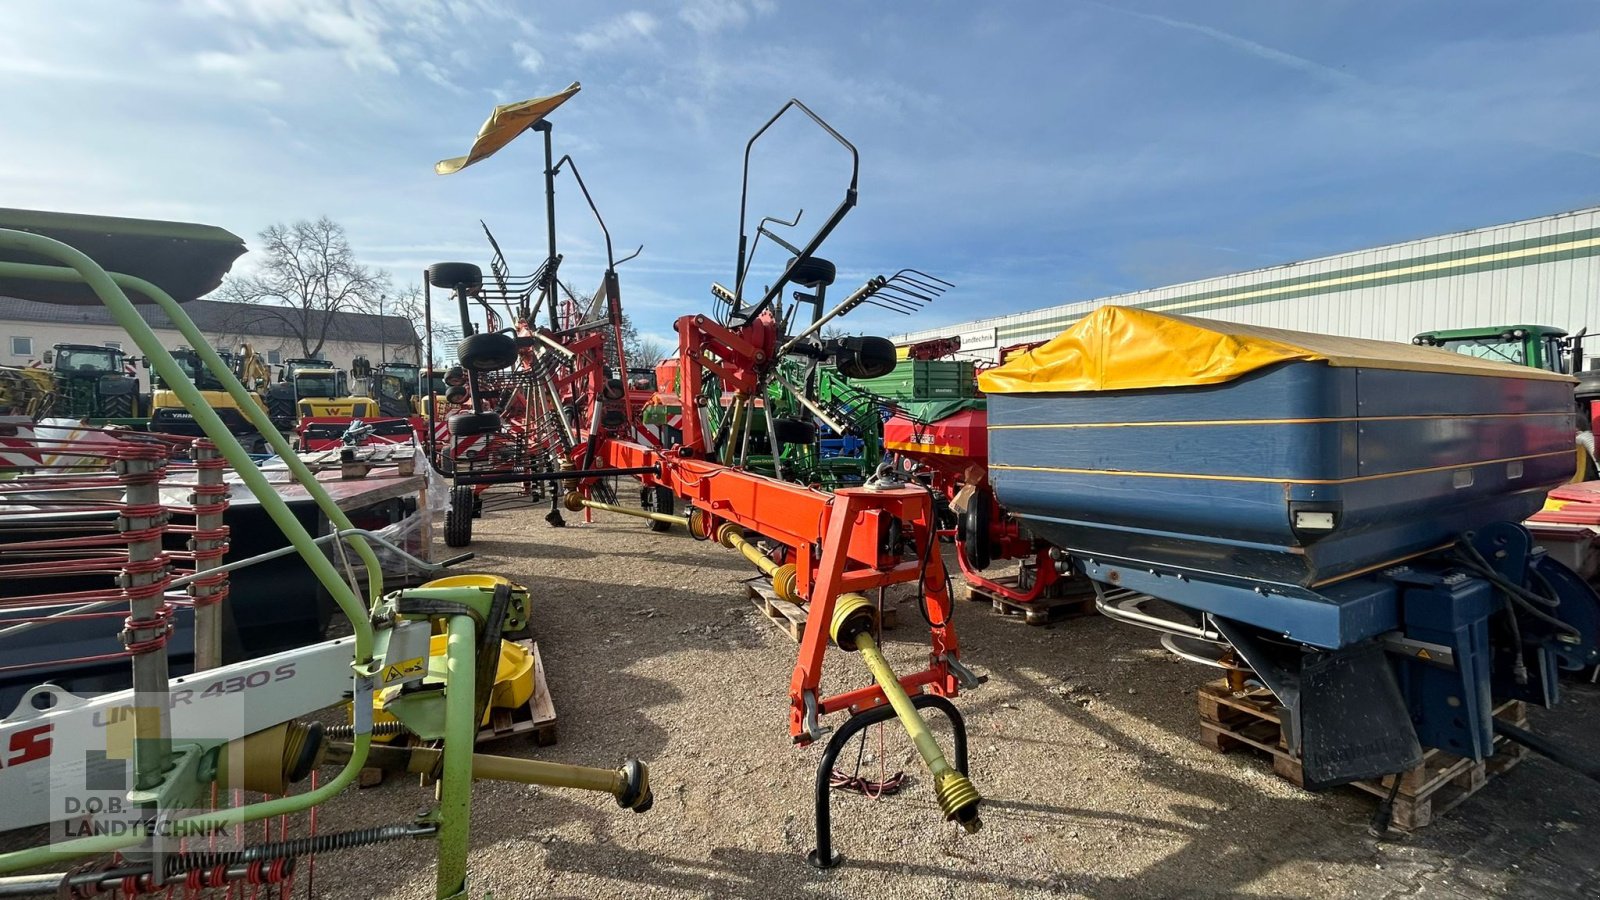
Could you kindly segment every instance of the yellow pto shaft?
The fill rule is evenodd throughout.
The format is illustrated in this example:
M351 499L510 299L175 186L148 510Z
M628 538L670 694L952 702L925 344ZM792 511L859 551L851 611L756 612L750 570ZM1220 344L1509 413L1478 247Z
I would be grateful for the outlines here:
M831 630L835 643L843 650L859 653L930 771L938 801L947 818L958 822L969 832L975 832L982 826L977 812L981 797L968 778L949 764L930 731L873 638L878 610L861 594L844 594L837 599Z
M686 527L688 523L687 517L678 516L604 503L588 499L574 490L563 495L563 503L570 512L579 512L586 508L632 516Z
M645 763L630 759L615 770L477 753L471 755L471 773L474 780L496 780L558 788L593 791L611 794L622 808L642 813L648 811L654 803ZM369 764L388 771L400 771L437 777L442 768L442 751L436 748L382 746L369 760ZM346 745L332 744L326 753L326 761L337 761Z
M731 523L724 523L719 528L716 536L719 543L727 548L736 550L772 579L773 590L779 598L791 603L801 603L796 580L796 567L791 564L777 564L756 546L744 538L741 528Z

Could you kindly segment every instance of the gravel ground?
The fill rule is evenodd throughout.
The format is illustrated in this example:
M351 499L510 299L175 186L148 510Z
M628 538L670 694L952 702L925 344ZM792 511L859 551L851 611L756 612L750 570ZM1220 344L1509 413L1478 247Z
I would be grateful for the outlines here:
M495 511L475 523L472 569L504 573L532 588L535 627L559 718L559 743L543 749L516 738L486 751L609 767L632 755L649 764L657 802L647 815L624 812L608 797L489 782L475 787L471 873L473 896L605 898L662 897L1097 897L1236 896L1399 897L1592 897L1600 894L1600 786L1532 757L1434 825L1408 837L1376 842L1365 831L1372 798L1346 788L1312 796L1276 778L1265 761L1243 754L1221 755L1198 744L1194 690L1211 672L1168 656L1149 633L1092 617L1036 628L972 602L956 607L964 658L990 681L958 699L971 732L971 778L985 798L983 831L971 836L942 821L924 770L898 726L868 731L866 774L905 769L912 781L900 795L876 800L834 793L834 842L848 862L833 872L815 872L802 858L813 842L811 797L820 746L800 750L788 740L786 692L796 645L753 608L737 582L751 573L738 555L680 533L655 534L634 519L598 513L595 523L551 530L536 509ZM433 897L433 847L405 842L318 857L313 875L317 897ZM336 830L405 821L432 796L402 777L348 792L321 810L319 829ZM1600 689L1579 685L1556 712L1533 712L1534 727L1587 748L1600 747ZM914 602L899 596L900 626L885 633L886 653L895 664L914 667L927 647ZM835 650L828 655L827 689L846 689L866 681L864 666Z
M894 724L869 735L867 772L906 770L913 781L901 795L877 800L834 794L835 846L847 855L847 866L824 874L802 861L812 842L811 786L820 748L796 749L786 737L786 689L796 647L747 602L737 581L750 574L737 554L675 534L653 534L635 520L599 513L595 523L551 530L534 509L493 513L476 523L474 566L526 582L536 598L534 622L560 721L560 743L545 749L512 742L495 751L609 767L628 755L649 762L656 807L644 816L623 812L607 797L484 782L475 793L471 885L496 897L811 897L1502 896L1579 897L1600 894L1600 787L1539 758L1527 761L1433 826L1407 838L1378 842L1364 832L1372 801L1352 790L1310 795L1277 779L1265 762L1240 754L1222 756L1197 744L1194 690L1210 672L1167 656L1146 633L1094 617L1034 628L973 603L957 607L964 659L989 676L989 683L957 700L970 724L972 780L985 797L983 831L971 836L943 822L911 744ZM420 845L393 845L318 859L318 890L335 897L431 897L431 857ZM351 827L406 815L423 799L414 785L396 780L350 795L327 807L322 827ZM1600 690L1574 688L1559 712L1534 715L1535 726L1591 747L1600 746ZM901 598L901 625L885 634L890 660L914 666L927 646L913 603ZM860 663L833 650L827 661L835 689L863 682Z

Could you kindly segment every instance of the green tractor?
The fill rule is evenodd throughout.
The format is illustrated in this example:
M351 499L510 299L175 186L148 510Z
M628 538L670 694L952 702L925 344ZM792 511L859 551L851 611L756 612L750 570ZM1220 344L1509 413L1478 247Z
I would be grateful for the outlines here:
M1597 463L1593 439L1595 405L1600 399L1600 369L1584 370L1583 342L1587 327L1572 335L1559 328L1535 325L1509 325L1425 332L1414 337L1413 344L1437 347L1477 357L1576 376L1578 380L1575 391L1579 452L1578 470L1574 480L1585 481L1600 477L1600 467Z
M57 386L57 396L52 414L88 421L92 425L118 425L145 428L149 414L149 401L140 396L138 378L126 372L127 356L119 349L98 345L57 343L46 357Z
M1556 327L1535 325L1508 325L1431 331L1415 335L1413 344L1437 347L1466 355L1561 373L1575 375L1583 369L1582 345L1587 328L1574 335Z

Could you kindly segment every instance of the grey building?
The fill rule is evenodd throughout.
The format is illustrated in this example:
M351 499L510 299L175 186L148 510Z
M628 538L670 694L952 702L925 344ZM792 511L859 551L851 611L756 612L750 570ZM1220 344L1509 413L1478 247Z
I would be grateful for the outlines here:
M1513 324L1551 325L1573 332L1591 324L1600 330L1600 206L1185 283L912 332L894 338L900 345L938 337L961 336L964 357L994 361L1001 348L1049 339L1103 304L1114 304L1294 330L1408 342L1415 334L1427 330ZM1600 352L1600 340L1590 350L1591 364Z
M113 321L107 309L99 305L67 306L0 296L0 365L23 367L42 360L43 353L59 342L113 346L133 356L141 355L124 330ZM297 333L299 311L289 308L196 299L182 306L215 347L227 349L246 341L271 364L306 355ZM375 364L385 360L419 363L420 340L413 322L402 316L344 312L310 311L305 331L313 336L326 334L321 356L340 368L348 368L355 357L363 357ZM187 343L158 306L145 304L135 307L168 349ZM149 388L148 375L141 370L141 388Z

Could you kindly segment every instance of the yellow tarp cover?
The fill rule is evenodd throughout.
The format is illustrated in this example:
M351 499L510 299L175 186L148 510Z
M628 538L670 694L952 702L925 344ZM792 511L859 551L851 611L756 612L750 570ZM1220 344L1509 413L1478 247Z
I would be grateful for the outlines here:
M580 83L574 82L564 90L555 94L496 107L480 129L467 155L440 161L434 166L438 175L453 174L472 164L490 156L508 144L525 130L542 119L579 91Z
M1002 394L1162 388L1224 383L1266 366L1293 360L1325 362L1332 366L1423 371L1529 379L1576 380L1565 375L1476 358L1441 349L1384 341L1322 335L1159 313L1141 309L1108 305L1101 307L1053 339L979 375L979 387L987 394Z

